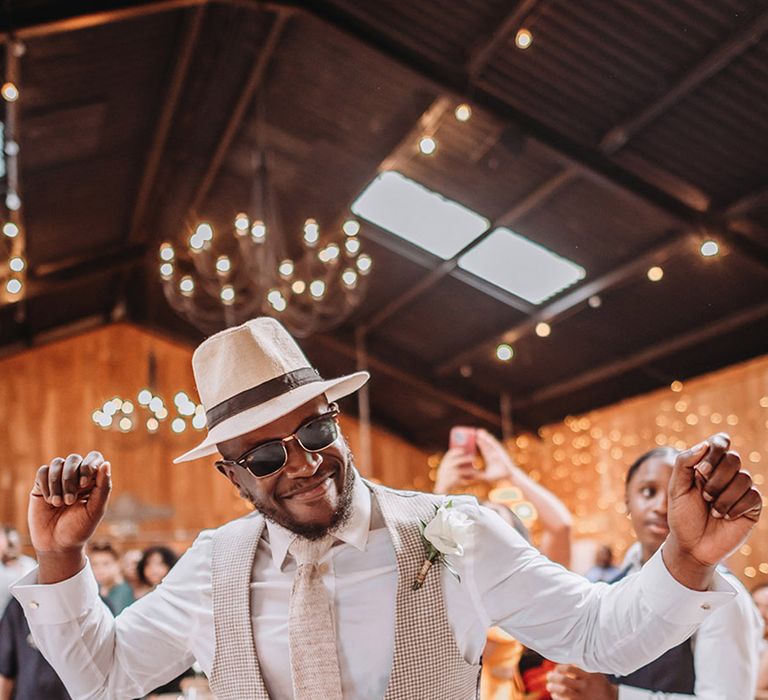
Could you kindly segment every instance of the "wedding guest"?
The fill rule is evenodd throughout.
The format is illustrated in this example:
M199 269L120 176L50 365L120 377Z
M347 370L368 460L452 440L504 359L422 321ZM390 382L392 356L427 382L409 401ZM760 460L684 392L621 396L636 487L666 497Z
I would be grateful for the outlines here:
M442 459L436 473L434 493L441 494L461 492L463 488L479 481L491 486L508 483L518 487L526 500L532 503L538 514L538 523L541 527L542 532L539 550L552 560L566 567L570 566L572 515L560 499L532 478L516 464L504 446L488 431L477 428L476 437L477 446L484 463L484 469L479 470L474 467L474 455L470 455L458 448L449 449Z
M475 696L487 628L496 625L552 658L625 675L686 638L697 625L733 599L734 591L715 570L716 563L743 542L759 518L763 500L723 434L715 435L677 457L675 466L670 539L639 573L616 585L592 584L545 558L494 513L466 497L442 497L390 489L362 479L341 430L335 401L359 389L369 377L364 372L325 381L312 367L294 339L274 318L259 318L207 338L192 356L198 392L206 409L208 432L202 442L175 460L181 463L220 452L217 468L256 510L198 538L158 587L114 618L98 598L97 587L83 550L104 515L111 486L111 464L98 451L55 458L39 469L30 495L29 524L40 566L12 588L22 605L36 641L74 696L97 700L133 698L179 673L197 658L218 700L335 700L367 697L468 699ZM703 495L694 482L697 470L710 476Z
M760 658L757 685L758 690L768 690L768 582L765 582L752 589L752 597L763 620L764 624L764 632L763 637L760 641L759 650Z
M0 619L0 700L70 700L70 696L54 670L42 655L35 644L22 608L18 601L11 599Z
M732 605L712 613L692 636L633 673L610 679L601 674L588 673L574 666L561 665L550 674L548 688L554 700L652 700L694 698L698 700L748 700L755 696L758 664L757 651L763 632L762 621L748 593L736 577L720 566L720 573L737 593ZM674 472L679 453L671 448L656 448L642 455L629 468L626 479L626 506L641 547L635 549L636 556L628 561L618 578L623 582L634 578L649 559L676 537L671 523L678 516ZM741 497L738 493L727 494L710 502L713 520L698 532L701 537L728 526L727 509ZM717 476L700 469L697 490L703 488L705 494ZM637 643L631 636L624 643Z
M123 581L118 552L106 541L92 544L89 550L89 560L96 580L99 585L99 591L102 598L116 616L134 601L133 591L129 584Z
M612 548L608 545L603 544L599 547L597 552L594 566L587 570L585 576L589 581L594 582L602 581L606 582L611 581L620 573L621 569L614 565Z
M137 569L139 581L151 590L158 586L176 563L179 558L171 548L161 545L155 545L147 548L143 551L142 556L137 565Z
M504 446L489 432L478 428L476 432L477 446L485 467L479 470L474 467L474 457L459 449L452 449L447 452L438 468L435 483L435 492L456 492L479 480L491 486L510 484L519 488L523 497L533 504L537 511L542 533L539 550L551 559L565 566L570 564L572 516L562 501L517 466ZM509 700L517 700L534 693L539 700L550 700L546 687L546 674L555 667L553 663L500 629L496 627L490 629L483 653L483 670L481 676L481 700L487 700L501 696ZM483 504L496 510L519 532L522 525L514 522L514 512L505 506L487 501Z
M137 600L152 589L139 579L138 570L138 565L141 560L143 555L143 550L136 548L132 548L125 551L120 560L121 572L125 581L131 586L135 600Z
M36 564L35 560L21 553L21 544L18 531L14 527L7 525L0 525L0 615L2 613L11 598L10 585L34 568Z

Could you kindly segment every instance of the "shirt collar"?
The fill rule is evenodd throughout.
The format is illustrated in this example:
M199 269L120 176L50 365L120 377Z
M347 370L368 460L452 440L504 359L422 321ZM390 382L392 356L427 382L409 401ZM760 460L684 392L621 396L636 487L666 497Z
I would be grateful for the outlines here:
M351 545L361 551L365 550L371 523L371 493L355 469L355 476L352 487L352 499L350 505L350 516L344 524L332 533L336 539ZM290 544L296 535L286 528L267 519L265 531L270 548L273 562L278 569L282 567Z

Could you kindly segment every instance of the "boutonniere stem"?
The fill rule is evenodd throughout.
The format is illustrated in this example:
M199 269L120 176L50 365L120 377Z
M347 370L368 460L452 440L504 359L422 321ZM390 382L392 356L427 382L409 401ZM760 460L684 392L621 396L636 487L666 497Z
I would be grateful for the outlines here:
M412 590L417 590L422 587L432 566L435 561L442 563L450 573L460 581L460 576L447 559L445 555L462 556L464 552L464 545L469 535L469 528L471 521L465 513L453 507L453 501L449 500L439 505L435 505L435 514L432 520L428 523L420 521L421 536L425 547L425 559L412 585Z

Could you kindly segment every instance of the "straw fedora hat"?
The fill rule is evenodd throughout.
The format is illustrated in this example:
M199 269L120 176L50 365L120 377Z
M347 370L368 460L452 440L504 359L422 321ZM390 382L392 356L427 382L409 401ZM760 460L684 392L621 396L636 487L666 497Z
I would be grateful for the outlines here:
M206 411L208 432L206 438L193 449L174 459L174 464L217 453L217 444L250 432L278 419L311 400L323 395L331 402L354 392L366 383L370 375L363 371L325 381L312 366L294 339L278 321L269 317L260 317L218 333L205 340L194 352L192 362L198 392Z

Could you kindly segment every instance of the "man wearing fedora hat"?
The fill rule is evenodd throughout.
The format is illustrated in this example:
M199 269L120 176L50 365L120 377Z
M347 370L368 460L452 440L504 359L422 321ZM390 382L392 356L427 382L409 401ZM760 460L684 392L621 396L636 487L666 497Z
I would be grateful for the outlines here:
M160 586L114 619L98 599L98 589L83 549L104 514L110 487L110 464L97 452L54 459L38 471L30 499L29 524L40 567L13 586L37 643L75 698L135 698L199 661L218 700L382 698L389 700L466 700L476 696L481 652L488 626L499 626L547 657L591 670L626 675L690 636L700 622L734 596L734 590L714 571L716 564L744 540L759 517L762 499L721 433L680 455L670 483L668 541L639 574L612 587L590 583L544 558L496 515L465 496L446 503L438 496L392 490L362 480L338 425L336 400L358 389L369 378L365 372L327 381L318 376L286 329L273 319L259 318L206 339L193 355L194 376L209 420L206 440L174 461L182 462L220 452L217 467L255 507L254 513L201 534ZM432 567L425 566L425 535L443 553Z

